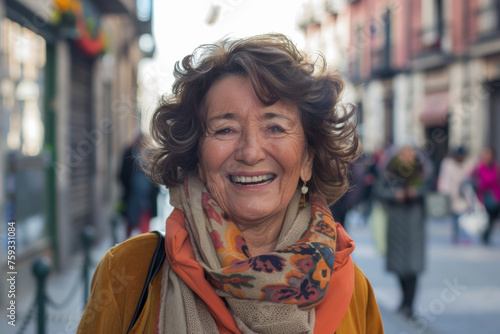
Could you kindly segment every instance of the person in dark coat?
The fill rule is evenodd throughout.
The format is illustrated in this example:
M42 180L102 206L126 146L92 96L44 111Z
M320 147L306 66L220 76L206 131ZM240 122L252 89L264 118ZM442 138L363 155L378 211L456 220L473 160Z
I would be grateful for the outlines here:
M388 219L386 263L387 270L396 274L399 280L403 297L398 311L408 317L413 316L413 305L417 284L417 277L424 269L425 255L424 196L428 188L428 181L423 164L418 160L416 150L410 146L404 146L388 163L380 176L377 188L377 194L386 209Z
M122 199L124 206L121 213L126 221L127 226L126 233L127 238L131 236L132 232L135 228L140 228L142 233L148 232L149 228L149 220L157 215L157 203L158 187L152 183L141 167L144 162L141 152L143 146L144 134L139 134L133 144L125 149L123 154L121 167L119 175L119 180L123 188Z
M361 203L364 197L365 190L364 179L366 167L363 156L355 162L349 165L350 172L348 176L350 188L339 200L330 206L330 207L334 220L339 223L346 229L345 222L347 213Z

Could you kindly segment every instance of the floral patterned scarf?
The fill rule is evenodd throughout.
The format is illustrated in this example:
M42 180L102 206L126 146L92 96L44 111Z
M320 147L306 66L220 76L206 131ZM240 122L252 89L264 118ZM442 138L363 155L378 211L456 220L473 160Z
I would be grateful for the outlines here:
M288 207L276 250L268 255L251 256L242 234L231 219L219 206L197 177L191 176L185 179L184 186L171 189L171 203L185 213L186 225L198 262L204 267L207 279L216 290L217 294L225 299L239 328L244 332L280 332L276 329L263 330L255 324L256 317L251 315L258 309L265 309L267 313L287 314L287 329L294 320L289 317L295 313L301 314L296 318L308 322L304 326L305 332L312 331L314 324L314 313L309 312L324 299L333 272L336 241L336 228L330 211L324 200L320 196L312 195L310 200L303 209L299 209L300 192L297 191Z

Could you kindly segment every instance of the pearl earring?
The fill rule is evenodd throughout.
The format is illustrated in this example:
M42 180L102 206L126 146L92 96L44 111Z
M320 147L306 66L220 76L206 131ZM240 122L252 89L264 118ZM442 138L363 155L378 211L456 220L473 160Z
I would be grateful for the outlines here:
M303 181L303 186L301 188L301 192L304 196L305 195L307 194L309 189L308 188L306 185L306 181Z

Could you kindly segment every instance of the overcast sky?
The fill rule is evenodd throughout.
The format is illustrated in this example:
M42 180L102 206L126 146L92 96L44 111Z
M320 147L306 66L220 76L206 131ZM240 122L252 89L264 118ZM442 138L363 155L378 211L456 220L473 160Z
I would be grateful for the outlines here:
M154 20L153 25L154 35L157 47L155 61L162 70L171 73L175 62L191 52L199 45L215 41L225 36L233 36L240 37L253 35L261 33L278 32L288 35L301 48L304 43L302 34L297 28L296 19L297 13L302 7L303 0L192 0L176 1L154 0ZM212 24L207 23L214 7L220 8L219 14ZM169 80L165 78L161 82Z

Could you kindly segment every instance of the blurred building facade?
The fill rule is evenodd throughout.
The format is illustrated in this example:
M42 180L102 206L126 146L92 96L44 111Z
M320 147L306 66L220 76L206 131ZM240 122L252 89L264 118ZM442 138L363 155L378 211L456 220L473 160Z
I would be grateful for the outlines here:
M357 103L360 111L360 125L365 151L372 152L382 147L389 142L396 144L414 143L422 147L434 163L437 170L442 159L450 148L462 145L468 148L473 156L477 156L484 145L493 145L500 157L500 0L311 0L307 4L299 24L305 33L308 51L320 50L331 64L346 76L354 87L352 100Z
M43 253L50 255L59 267L64 267L81 247L81 232L87 224L95 227L97 239L109 233L109 220L118 196L115 180L123 149L138 133L140 119L136 102L138 65L142 58L151 56L155 48L140 49L140 41L145 37L151 39L152 0L0 0L0 63L1 67L0 88L0 204L2 253L6 250L7 221L16 221L16 258L18 263L29 262L36 255Z

